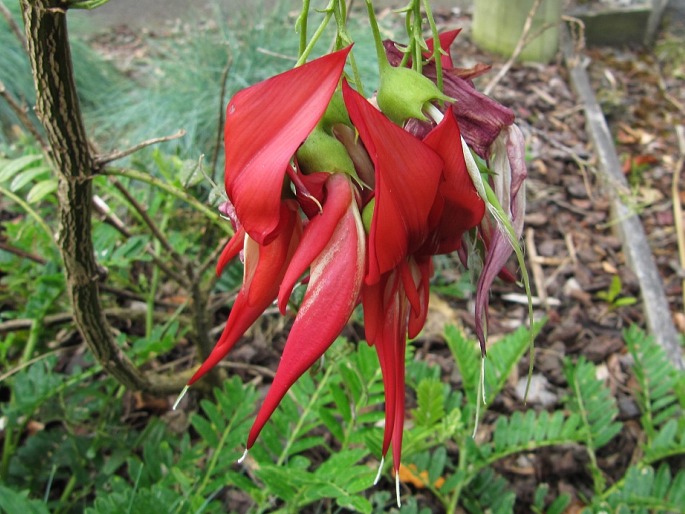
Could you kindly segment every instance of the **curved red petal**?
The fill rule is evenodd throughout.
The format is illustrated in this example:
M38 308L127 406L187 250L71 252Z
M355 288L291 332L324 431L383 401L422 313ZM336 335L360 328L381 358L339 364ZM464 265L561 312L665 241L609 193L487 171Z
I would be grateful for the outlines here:
M420 300L418 312L412 308L409 318L408 333L409 340L417 337L425 324L428 312L430 292L430 286L429 282L434 270L432 258L428 256L416 258L416 264L418 267L420 275L420 282L418 286L418 292Z
M322 213L311 219L304 230L302 240L295 253L281 284L278 297L278 305L280 310L283 314L293 288L298 280L314 260L330 242L333 234L341 219L351 207L353 196L349 179L340 174L329 175L326 185L327 194Z
M461 31L461 29L454 29L456 30L447 31L439 34L440 48L446 52L446 54L441 55L442 70L448 70L454 67L453 61L450 50L452 44L457 36ZM424 52L424 57L428 58L432 56L434 49L434 39L430 37L426 42L428 48L428 52Z
M461 134L451 105L441 123L426 136L424 143L435 151L444 161L442 176L438 191L443 200L442 211L437 227L432 231L426 246L422 251L428 253L448 253L459 248L464 233L479 224L485 212L485 203L479 196L468 173L465 162L461 142Z
M220 276L224 268L240 251L243 247L245 238L245 233L244 228L240 227L226 245L223 250L217 262L216 271L217 276Z
M261 430L290 387L329 347L344 327L357 303L364 275L365 233L355 201L352 197L347 210L336 227L327 245L312 263L308 287L285 346L274 380L260 409L248 437L247 449L253 445Z
M228 104L226 115L225 136L226 159L225 176L226 191L237 212L238 217L251 238L263 245L275 236L282 186L286 168L299 145L303 142L322 116L339 82L349 49L347 48L320 58L254 85L237 93Z
M235 344L245 332L277 297L278 285L282 279L301 236L301 223L293 201L282 202L280 210L281 220L277 227L279 228L276 239L267 245L260 245L247 236L245 243L245 270L243 284L236 298L221 336L209 356L188 382L188 386L194 383L225 357Z
M382 274L391 270L424 242L428 232L428 219L436 194L441 175L442 159L421 141L390 121L343 80L343 96L351 119L375 166L375 207L369 237L367 284L377 282Z

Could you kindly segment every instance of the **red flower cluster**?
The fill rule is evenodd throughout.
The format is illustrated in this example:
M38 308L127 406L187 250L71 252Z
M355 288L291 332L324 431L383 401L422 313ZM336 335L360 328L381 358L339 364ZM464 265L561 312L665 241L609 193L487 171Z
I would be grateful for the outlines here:
M402 127L349 86L342 76L349 48L325 56L238 92L228 104L225 131L226 160L225 185L230 202L224 207L235 225L235 234L222 253L216 272L242 251L244 278L224 331L212 353L190 380L191 385L221 360L256 319L275 300L283 314L294 286L309 269L306 292L287 340L276 376L258 413L247 442L248 450L291 385L326 351L344 327L359 301L363 307L367 342L376 349L382 371L386 397L383 457L392 445L395 471L399 470L405 405L405 341L418 335L426 320L433 255L461 250L464 233L479 226L487 248L496 248L500 238L497 223L485 215L486 207L467 169L459 125L468 127L463 136L485 158L514 120L509 111L476 92L462 71L452 67L451 56L441 60L445 75L445 93L461 101L443 106L441 122L411 120ZM510 167L507 180L511 181L511 155L499 152L497 158ZM498 260L484 266L499 273L504 263L500 252ZM505 207L515 212L519 187ZM457 32L447 34L440 44L447 49ZM426 77L435 76L435 65L424 67ZM394 46L387 45L389 62L393 65ZM496 192L511 196L512 187L504 186ZM489 278L478 287L487 294Z

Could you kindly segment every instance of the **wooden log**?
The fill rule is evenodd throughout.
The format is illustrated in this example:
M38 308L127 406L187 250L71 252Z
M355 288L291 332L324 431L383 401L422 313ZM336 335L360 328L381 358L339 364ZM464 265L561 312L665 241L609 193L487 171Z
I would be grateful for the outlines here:
M562 50L574 89L585 112L588 134L593 142L598 159L598 175L603 188L609 195L618 236L621 240L624 254L639 282L645 315L649 331L664 349L676 368L685 369L678 333L675 328L661 278L657 269L643 226L637 213L623 202L624 194L629 188L618 158L611 134L602 111L596 99L585 68L577 55L575 55L567 31L562 30Z

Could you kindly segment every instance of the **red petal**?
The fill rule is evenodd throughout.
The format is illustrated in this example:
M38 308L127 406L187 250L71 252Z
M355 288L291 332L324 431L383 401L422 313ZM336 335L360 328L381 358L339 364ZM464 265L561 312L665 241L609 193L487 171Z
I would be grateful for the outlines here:
M322 116L339 82L349 48L325 56L299 67L273 77L241 91L232 98L227 108L225 132L226 161L225 184L228 195L236 209L238 217L252 239L262 244L275 237L283 179L292 156Z
M276 239L267 245L260 245L248 237L245 243L245 269L243 285L237 296L222 335L209 356L188 382L190 386L224 358L244 333L276 298L279 284L286 271L288 264L301 237L301 224L294 202L284 201L281 205L281 221L278 226Z
M420 283L418 284L419 304L419 309L415 310L413 307L409 317L408 332L407 336L411 339L417 337L425 324L428 311L430 291L430 286L429 282L434 270L432 258L429 256L417 258L415 264L418 268L420 276Z
M310 280L301 306L287 340L274 380L261 407L248 437L247 448L251 447L266 422L291 386L329 347L344 327L357 303L364 275L365 235L355 199L351 195L345 215L340 220L323 251L314 260L311 267ZM332 189L337 189L337 185L333 184ZM351 186L348 181L348 191Z
M245 233L244 228L240 227L226 245L223 250L217 262L216 271L217 276L220 276L226 264L232 260L240 251L243 247L245 240Z
M440 253L449 253L459 248L463 234L480 223L485 211L485 205L483 201L478 195L466 168L461 142L460 130L452 110L451 105L440 124L427 135L423 142L443 158L444 164L442 179L437 193L443 198L442 213L437 227L432 231L429 239L422 252L435 254Z
M454 29L456 30L447 31L440 34L439 35L440 48L446 52L446 55L441 55L442 70L448 70L453 68L453 61L450 50L452 44L457 36L461 31L461 29ZM434 41L432 37L431 39L426 40L429 51L424 53L424 57L429 58L432 56L434 49Z
M398 269L383 275L378 283L371 286L365 286L363 298L366 319L366 306L381 305L380 310L376 307L371 309L377 314L382 314L382 320L375 320L376 329L373 342L377 352L382 371L385 393L385 424L382 451L383 457L392 443L394 464L395 470L399 468L404 420L405 402L405 355L408 313L409 307Z
M442 160L427 146L418 139L391 122L379 111L343 81L343 96L351 119L375 166L375 208L369 238L367 285L377 282L382 274L389 271L420 246L426 238L429 228L427 222L436 194L441 174Z
M353 196L350 182L346 177L339 174L329 175L326 187L327 197L322 214L318 215L311 220L305 228L301 242L296 251L280 286L278 301L280 311L285 314L285 309L293 288L298 280L318 255L322 253L325 247L330 244L333 235L342 217L348 212L353 201Z

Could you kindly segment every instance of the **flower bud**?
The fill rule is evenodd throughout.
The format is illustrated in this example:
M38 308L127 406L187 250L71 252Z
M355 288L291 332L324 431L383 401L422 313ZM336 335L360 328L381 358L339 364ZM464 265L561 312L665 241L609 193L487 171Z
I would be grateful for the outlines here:
M366 234L369 234L371 231L371 226L375 208L375 198L372 198L363 209L362 214L362 221Z
M344 173L358 180L353 162L342 143L322 129L321 126L317 126L310 134L305 141L299 148L296 153L298 164L302 172L306 174L317 172L335 172Z
M383 66L381 72L381 77L379 90L377 94L377 102L381 111L396 124L401 125L409 118L415 118L423 121L428 120L423 112L425 104L434 100L453 101L453 99L443 94L431 80L412 69L388 66Z
M327 133L331 133L333 125L338 124L343 124L348 126L352 125L344 103L341 89L338 89L333 95L323 116L318 125Z

